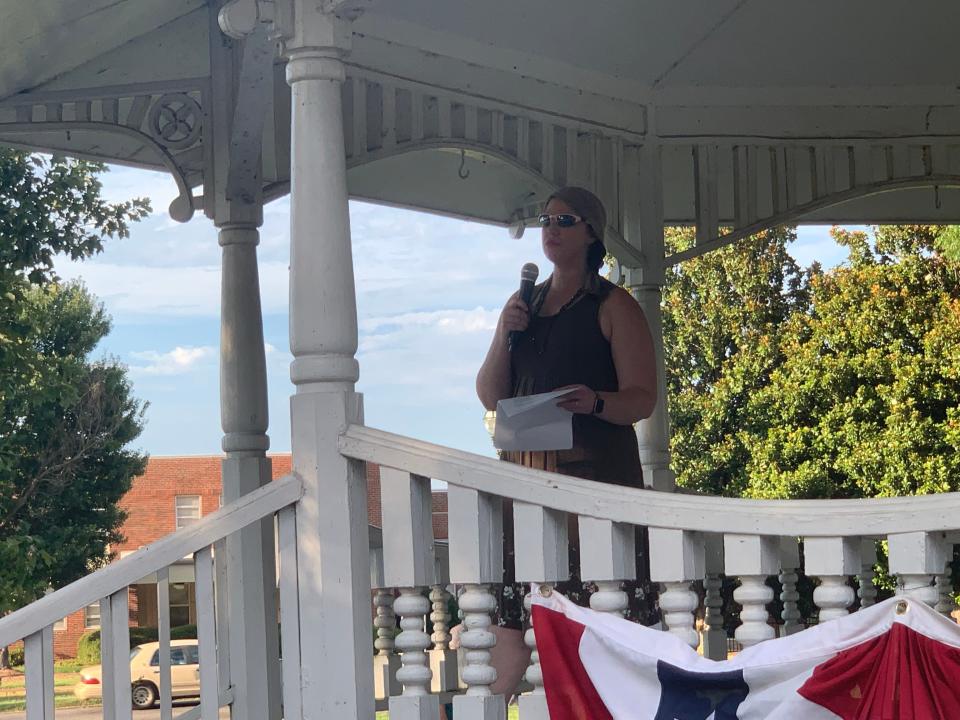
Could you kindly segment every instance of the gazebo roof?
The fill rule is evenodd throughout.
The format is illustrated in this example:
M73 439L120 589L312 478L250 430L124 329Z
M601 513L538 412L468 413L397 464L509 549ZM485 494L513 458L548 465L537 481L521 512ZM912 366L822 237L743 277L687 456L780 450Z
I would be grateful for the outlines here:
M453 3L442 0L347 0L338 11L353 20L346 95L350 192L356 196L504 223L524 213L523 200L539 198L551 184L550 173L516 160L547 126L627 144L659 143L664 147L664 218L669 222L693 222L696 213L689 173L691 149L697 145L740 146L897 143L943 146L946 158L960 133L960 98L953 34L960 21L960 4L933 0L905 4L891 0L799 3L782 0L621 0L591 4L529 0ZM194 0L39 0L10 6L0 29L0 141L173 171L183 187L200 187L211 163L210 143L218 124L212 108L229 67L217 53L228 40L217 25L217 4ZM925 187L804 212L799 219L821 221L956 219L960 204L950 191L936 196ZM289 157L289 94L278 60L266 95L262 181L268 198L287 192ZM402 93L410 92L413 130L432 142L413 143L402 152L385 152L366 113L401 113ZM457 125L461 105L469 113L495 113L488 145L444 142L444 123ZM203 114L203 132L162 128L172 93L172 112ZM732 191L720 190L719 220L734 217ZM721 146L719 174L732 176L734 163ZM437 128L430 127L430 103L439 101ZM459 172L469 172L469 186L449 182ZM517 132L513 149L497 134ZM370 136L361 149L355 132Z

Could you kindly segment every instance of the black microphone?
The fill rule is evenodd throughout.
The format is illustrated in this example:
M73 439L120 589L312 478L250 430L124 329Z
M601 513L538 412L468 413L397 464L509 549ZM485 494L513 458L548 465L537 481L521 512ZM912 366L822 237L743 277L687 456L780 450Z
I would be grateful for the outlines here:
M521 279L518 297L529 307L532 300L534 287L539 274L539 270L537 265L533 263L526 263L521 270ZM522 332L514 330L510 332L508 339L508 351L512 351L515 344Z

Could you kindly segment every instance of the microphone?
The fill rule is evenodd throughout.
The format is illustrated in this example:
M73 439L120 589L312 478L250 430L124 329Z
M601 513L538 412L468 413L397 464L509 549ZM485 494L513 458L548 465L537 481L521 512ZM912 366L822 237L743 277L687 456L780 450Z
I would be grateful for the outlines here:
M534 286L539 274L539 269L537 265L533 263L526 263L521 270L521 279L518 297L529 307L532 299ZM508 339L508 351L512 351L515 344L522 332L514 330L510 332Z

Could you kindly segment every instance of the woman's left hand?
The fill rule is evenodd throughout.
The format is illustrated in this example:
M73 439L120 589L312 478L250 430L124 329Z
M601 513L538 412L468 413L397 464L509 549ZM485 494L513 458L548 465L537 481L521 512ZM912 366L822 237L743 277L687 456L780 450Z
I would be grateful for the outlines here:
M558 399L557 406L568 411L579 414L592 414L594 409L597 397L597 393L590 388L584 385L572 385L557 389L569 391L565 395Z

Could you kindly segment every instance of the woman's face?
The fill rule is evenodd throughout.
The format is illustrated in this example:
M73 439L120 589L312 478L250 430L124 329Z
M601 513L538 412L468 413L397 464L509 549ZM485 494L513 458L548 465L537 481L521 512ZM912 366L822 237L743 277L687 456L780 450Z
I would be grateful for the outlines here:
M593 241L587 224L582 221L571 227L563 228L558 226L554 220L550 225L542 228L542 246L544 254L555 266L586 265L587 250ZM569 205L557 198L552 198L545 208L543 212L550 215L565 214L579 215Z

